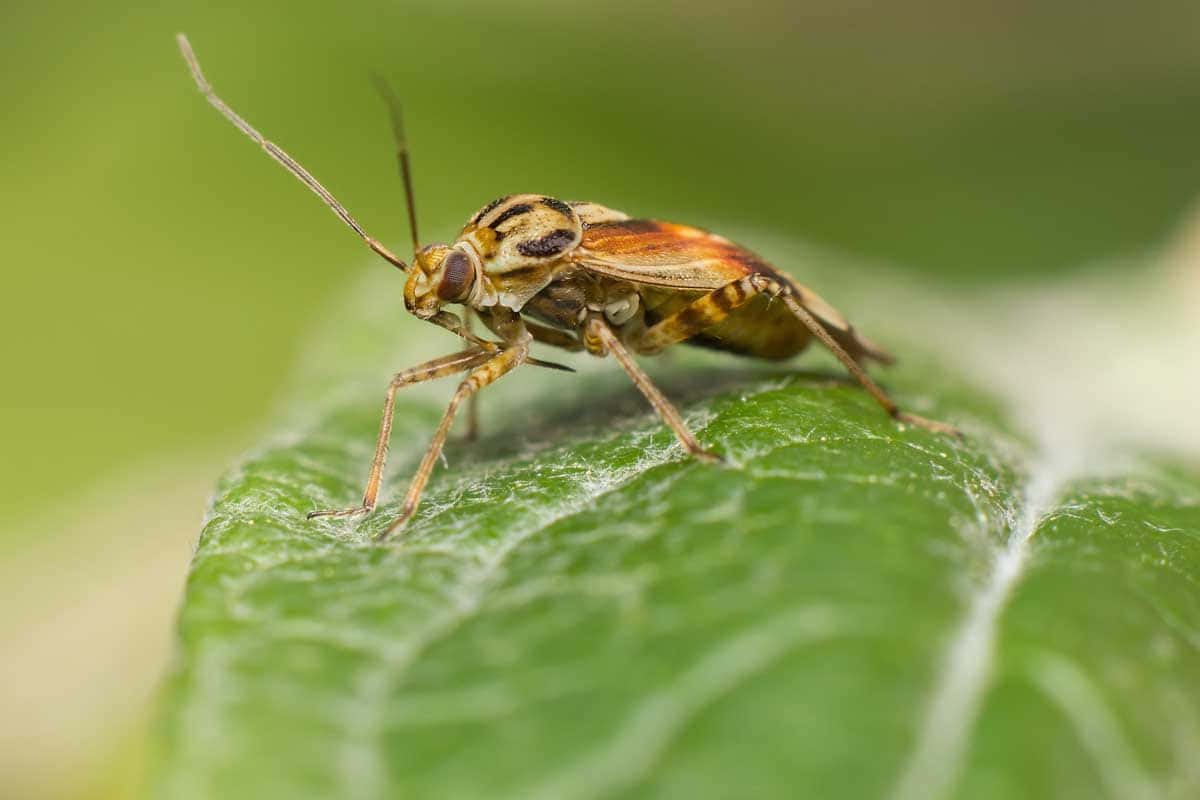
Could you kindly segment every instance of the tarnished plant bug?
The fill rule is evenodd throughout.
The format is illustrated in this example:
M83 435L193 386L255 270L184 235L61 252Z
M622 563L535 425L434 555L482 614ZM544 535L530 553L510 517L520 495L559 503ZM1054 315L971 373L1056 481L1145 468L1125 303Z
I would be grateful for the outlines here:
M614 357L690 454L706 462L723 460L702 447L675 408L637 364L630 351L649 356L677 343L695 344L756 358L783 360L798 354L814 337L828 348L892 418L943 433L957 435L953 427L901 411L863 369L863 362L891 363L894 358L860 334L827 302L746 249L718 235L686 225L636 218L591 202L568 202L537 194L516 194L496 199L473 215L452 244L419 245L408 155L398 103L386 86L380 87L392 113L414 252L411 266L367 233L331 193L284 151L266 139L219 98L207 82L184 34L179 34L178 45L202 94L231 122L308 187L376 253L408 275L403 293L406 310L465 339L466 349L397 373L388 386L382 422L362 504L351 509L309 512L308 517L342 517L370 513L376 506L390 435L395 395L403 386L465 372L407 491L400 514L378 538L382 539L401 528L414 513L461 403L523 364L570 370L529 356L533 341L567 350ZM456 304L478 317L499 341L475 337L461 318L443 307Z

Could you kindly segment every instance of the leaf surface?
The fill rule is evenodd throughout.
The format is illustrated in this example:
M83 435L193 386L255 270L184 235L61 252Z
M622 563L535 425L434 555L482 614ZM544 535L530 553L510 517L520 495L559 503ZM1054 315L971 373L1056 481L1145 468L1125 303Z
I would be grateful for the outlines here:
M1200 789L1195 753L1200 751L1200 516L1194 474L1151 457L1111 477L1078 479L1049 470L1004 411L1005 402L931 359L910 356L885 381L908 408L961 425L969 435L963 443L895 425L819 356L785 369L689 352L655 371L702 440L729 458L723 468L689 461L613 364L599 362L576 377L525 367L484 394L484 440L452 443L405 537L381 547L369 543L393 513L453 383L419 387L399 397L385 503L365 522L303 520L310 508L353 506L361 495L388 371L455 347L442 335L389 350L403 313L397 287L372 279L311 346L276 433L221 481L196 551L181 617L178 659L165 701L156 792L165 798L383 797L594 798L627 797L1189 797Z

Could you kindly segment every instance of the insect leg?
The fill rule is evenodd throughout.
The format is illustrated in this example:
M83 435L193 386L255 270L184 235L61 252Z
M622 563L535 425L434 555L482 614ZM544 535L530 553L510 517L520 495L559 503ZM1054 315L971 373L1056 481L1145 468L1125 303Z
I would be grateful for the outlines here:
M416 510L420 497L443 447L456 412L461 403L484 387L494 382L524 362L528 354L530 337L527 332L524 337L475 367L459 386L452 398L434 435L433 439L422 460L406 494L401 512L388 528L376 537L378 541L385 539L405 524Z
M525 320L524 324L536 341L572 352L578 352L584 349L582 343L574 336L569 333L547 326Z
M493 357L492 353L471 349L432 360L421 365L396 373L388 387L382 420L362 504L358 507L342 510L317 510L307 514L308 519L319 517L342 517L368 513L375 507L388 449L393 418L395 396L398 390L406 386L464 371L475 367Z
M426 321L451 332L468 342L485 351L493 354L501 351L502 345L496 342L480 338L467 330L467 326L454 314L443 310L438 312ZM523 363L560 371L575 372L573 368L553 362L545 361L528 356ZM533 327L543 327L534 325Z
M697 299L682 309L645 329L634 339L633 343L638 352L650 354L687 339L720 322L762 290L754 284L754 276L748 276L739 280L731 282Z
M474 394L469 398L467 411L468 423L467 431L465 437L467 441L474 441L478 438L479 430L479 394ZM475 311L469 306L464 308L463 319L464 328L468 335L474 336L474 327ZM398 110L393 113L398 115ZM402 163L406 163L406 158Z
M660 391L636 362L606 321L596 315L587 320L587 336L600 342L603 350L612 354L690 454L702 460L713 462L724 461L719 455L704 449L689 429L676 408Z
M783 286L772 280L766 279L771 285L766 290L782 299L792 313L817 337L872 396L889 415L900 421L926 428L934 432L962 437L960 432L952 426L916 415L901 411L881 387L873 381L860 364L846 352L846 351L803 305L797 301L789 287Z
M793 287L766 275L754 274L720 287L645 330L634 342L639 352L653 352L684 340L725 319L733 311L758 294L767 294L781 299L792 313L815 337L821 341L892 418L940 433L961 435L957 429L945 424L901 411L879 385L873 381L863 368L797 298ZM881 352L863 350L869 355L881 361L891 358Z

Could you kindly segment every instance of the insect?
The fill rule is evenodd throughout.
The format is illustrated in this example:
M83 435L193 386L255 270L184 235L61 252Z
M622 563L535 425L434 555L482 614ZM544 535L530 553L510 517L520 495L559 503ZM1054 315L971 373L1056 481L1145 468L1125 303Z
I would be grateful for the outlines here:
M403 292L406 310L465 339L466 349L397 373L388 385L382 421L362 503L352 509L311 511L307 517L345 517L372 512L376 505L389 442L395 395L402 388L428 380L466 372L452 397L408 489L399 516L376 538L383 539L404 526L414 513L460 406L488 385L523 365L568 369L530 356L530 345L536 341L566 350L614 357L691 455L713 463L722 459L702 446L676 409L638 365L631 353L654 354L677 343L701 345L743 355L781 361L797 354L814 338L827 347L892 418L955 436L953 427L901 411L863 369L863 362L891 363L892 357L858 333L841 314L811 290L793 281L750 251L718 235L686 225L636 218L591 202L568 202L538 194L515 194L492 201L472 216L452 245L419 245L408 152L398 102L385 86L381 88L391 111L414 251L411 266L370 236L326 188L279 147L267 140L218 97L205 78L184 34L176 39L196 83L210 104L309 188L376 253L408 275ZM447 305L460 305L478 317L499 341L477 337Z

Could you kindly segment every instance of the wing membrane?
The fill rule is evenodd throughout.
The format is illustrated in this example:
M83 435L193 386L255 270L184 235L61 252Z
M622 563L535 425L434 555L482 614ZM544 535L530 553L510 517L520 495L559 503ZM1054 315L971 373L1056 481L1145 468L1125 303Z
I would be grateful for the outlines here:
M714 289L755 272L777 273L753 254L724 238L690 226L647 220L624 220L590 226L585 232L573 259L602 274L640 284L683 289Z
M586 227L579 246L573 255L573 260L600 274L641 285L684 290L712 290L752 274L765 274L791 287L795 297L856 360L867 357L886 363L894 360L874 343L858 334L843 315L817 294L774 268L755 254L725 238L691 226L650 220L615 220Z

